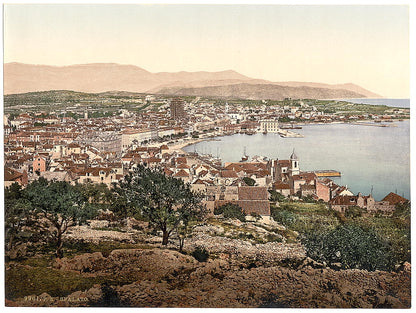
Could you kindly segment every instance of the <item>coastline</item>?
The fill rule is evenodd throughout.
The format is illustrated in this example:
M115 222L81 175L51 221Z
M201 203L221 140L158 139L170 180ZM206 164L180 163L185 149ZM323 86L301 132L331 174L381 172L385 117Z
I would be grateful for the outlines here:
M206 141L210 138L196 138L185 142L179 143L174 144L170 146L168 144L169 150L170 152L174 152L176 151L184 154L188 154L189 153L181 149L190 145L196 144L203 141Z

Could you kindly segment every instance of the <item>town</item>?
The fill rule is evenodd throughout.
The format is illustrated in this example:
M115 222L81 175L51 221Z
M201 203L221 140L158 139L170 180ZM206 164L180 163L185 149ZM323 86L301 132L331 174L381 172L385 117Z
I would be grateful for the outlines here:
M41 177L51 180L64 181L71 183L102 183L110 187L140 164L150 167L162 167L166 175L181 179L192 186L193 190L205 193L205 205L213 212L214 208L230 202L240 205L247 214L259 214L266 221L270 219L269 191L276 192L291 199L298 200L307 197L327 203L332 209L344 212L348 207L359 206L371 213L380 212L390 215L398 203L406 201L403 197L392 193L379 202L370 195L354 194L345 186L338 186L329 177L340 173L328 171L301 172L301 160L294 151L287 160L274 160L259 156L242 156L241 162L227 163L211 155L203 155L182 151L184 146L214 137L242 133L251 135L257 132L268 133L277 133L282 137L301 137L295 130L308 123L352 123L386 127L395 125L391 121L409 118L410 109L357 105L345 101L327 100L287 99L280 101L221 100L196 97L175 98L157 95L106 93L101 95L53 91L5 96L4 135L5 187L17 182L23 186Z
M226 100L151 95L129 96L111 93L104 95L83 94L83 98L64 90L5 96L4 136L6 253L6 306L112 306L267 307L280 306L282 297L288 307L355 307L358 298L362 307L408 307L410 299L410 201L392 191L379 202L372 195L354 194L345 186L336 184L332 178L342 175L337 169L302 171L302 155L294 149L285 159L279 159L242 153L240 162L232 162L184 148L189 145L239 133L243 136L277 134L283 138L299 138L298 129L309 123L336 123L365 124L374 127L394 127L396 121L409 118L409 109L359 105L333 100L287 100L279 101ZM360 278L349 285L335 285L346 280ZM402 291L393 297L397 285ZM277 280L284 288L275 289Z

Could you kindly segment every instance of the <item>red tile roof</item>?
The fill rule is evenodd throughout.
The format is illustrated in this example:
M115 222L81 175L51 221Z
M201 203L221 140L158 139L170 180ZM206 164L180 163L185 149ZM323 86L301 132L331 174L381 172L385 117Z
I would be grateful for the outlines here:
M220 172L220 177L227 178L238 178L238 175L232 170L224 170Z
M175 177L189 177L189 175L186 171L182 170L178 171L174 176Z
M238 199L241 200L268 200L269 196L268 192L266 187L261 187L246 186L242 187L238 187Z
M4 171L4 181L14 181L18 179L23 176L23 174L11 168L5 168Z
M403 197L392 192L391 192L385 197L384 197L382 201L386 201L390 203L392 205L396 205L400 203L404 203L408 201L407 199Z
M279 166L284 167L290 167L291 163L290 165L290 160L278 160L278 162Z
M336 196L336 197L330 200L329 203L333 205L356 205L357 203L357 196Z
M315 180L315 178L317 178L316 174L311 172L302 172L298 175L293 175L293 180L305 180L306 182L310 182Z
M259 200L252 201L246 200L234 200L230 201L224 200L216 200L214 204L215 207L219 207L228 203L236 204L242 208L245 214L250 215L251 213L255 213L261 215L269 216L270 214L270 205L269 201Z
M291 189L289 184L280 182L276 182L273 186L274 189L277 190L287 189Z

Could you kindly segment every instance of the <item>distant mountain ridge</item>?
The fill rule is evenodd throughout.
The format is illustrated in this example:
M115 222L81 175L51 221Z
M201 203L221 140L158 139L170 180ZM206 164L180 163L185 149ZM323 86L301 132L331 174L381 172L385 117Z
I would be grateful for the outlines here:
M250 78L232 70L213 72L200 71L196 72L187 72L183 71L171 73L167 72L152 73L134 65L124 65L113 63L96 63L61 66L37 65L18 63L5 63L4 68L4 94L12 94L41 91L56 90L69 90L92 93L98 93L112 90L133 92L152 93L211 96L241 98L247 95L254 99L281 99L278 97L307 98L350 98L381 97L359 86L352 84L333 85L316 83L300 82L271 82L266 80Z
M237 84L222 86L212 86L196 88L184 88L180 89L176 88L168 88L160 90L160 93L181 96L209 96L225 98L234 98L258 100L264 99L281 100L286 98L303 99L325 99L348 98L365 98L364 95L351 91L343 89L320 88L304 86L294 87L277 85L275 84L256 84L240 83L242 84Z

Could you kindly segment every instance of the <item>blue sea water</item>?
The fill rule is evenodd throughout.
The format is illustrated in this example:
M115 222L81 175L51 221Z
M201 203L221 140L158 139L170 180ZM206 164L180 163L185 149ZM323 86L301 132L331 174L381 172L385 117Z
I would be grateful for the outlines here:
M259 155L271 158L288 159L294 148L299 160L300 167L302 171L323 170L339 170L343 175L339 178L334 178L335 182L341 185L347 185L352 192L356 194L360 192L366 194L372 193L376 200L380 200L390 192L396 192L410 200L410 120L393 122L396 127L380 127L345 124L328 124L322 125L312 124L296 130L305 138L282 138L277 134L270 133L266 135L259 133L251 136L240 134L230 136L218 137L218 141L207 141L183 148L190 152L207 153L219 156L223 162L236 162L240 160L245 149L249 156Z

